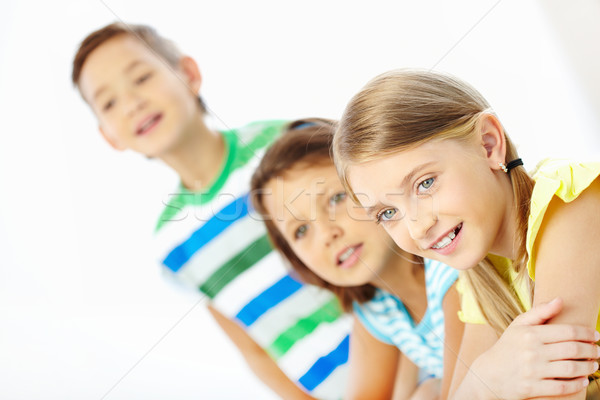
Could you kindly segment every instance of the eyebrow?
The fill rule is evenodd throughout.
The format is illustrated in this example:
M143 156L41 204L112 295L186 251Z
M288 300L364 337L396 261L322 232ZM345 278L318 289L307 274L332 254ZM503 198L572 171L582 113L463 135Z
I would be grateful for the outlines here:
M411 182L416 174L422 170L436 163L435 161L431 161L420 165L414 168L404 177L401 183L398 187L399 188L405 187L407 185ZM373 217L375 210L385 206L382 202L378 202L374 205L366 208L366 212L369 217Z
M130 72L138 66L144 63L143 62L142 60L137 59L137 60L132 61L124 70L125 74ZM103 85L105 86L102 86L94 93L93 98L95 100L107 89L107 85Z

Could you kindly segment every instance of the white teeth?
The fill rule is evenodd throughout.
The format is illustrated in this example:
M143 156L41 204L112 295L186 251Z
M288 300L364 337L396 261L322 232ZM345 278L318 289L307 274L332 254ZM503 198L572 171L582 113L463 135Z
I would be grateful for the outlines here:
M141 126L139 131L142 132L146 130L155 122L156 118L157 117L153 117L151 118Z
M352 247L350 248L348 248L339 258L339 262L342 263L349 257L354 253L355 249Z
M446 247L446 246L452 242L452 240L449 236L445 236L445 237L433 246L433 248L438 249Z
M458 225L456 229L452 231L438 242L434 245L431 247L434 249L440 249L445 247L451 243L452 241L456 236L455 230L456 231L457 231L461 229L462 225L462 223Z

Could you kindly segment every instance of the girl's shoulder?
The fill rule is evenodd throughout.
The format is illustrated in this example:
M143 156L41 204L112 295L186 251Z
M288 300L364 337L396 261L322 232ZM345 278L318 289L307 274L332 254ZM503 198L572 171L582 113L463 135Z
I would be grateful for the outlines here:
M579 162L562 159L547 159L540 162L532 174L535 183L532 194L530 205L530 211L526 241L526 245L529 256L527 267L531 278L535 278L535 251L534 247L541 226L549 206L553 199L560 199L559 204L570 203L579 197L600 175L600 162Z

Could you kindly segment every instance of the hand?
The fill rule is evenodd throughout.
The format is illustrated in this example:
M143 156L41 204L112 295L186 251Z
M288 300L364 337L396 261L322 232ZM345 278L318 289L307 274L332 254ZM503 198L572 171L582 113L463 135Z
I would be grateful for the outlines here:
M563 302L559 297L550 302L538 305L515 319L491 348L475 360L468 374L472 376L471 383L477 378L494 398L512 399L573 394L585 389L588 384L587 376L598 369L599 348L594 342L599 339L599 334L589 327L570 325L542 325L547 321L557 315L563 307Z

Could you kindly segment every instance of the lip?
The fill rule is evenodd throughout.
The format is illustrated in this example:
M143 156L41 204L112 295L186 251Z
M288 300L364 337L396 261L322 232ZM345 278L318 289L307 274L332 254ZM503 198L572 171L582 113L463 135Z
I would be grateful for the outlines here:
M455 230L460 224L458 224L452 228L442 235L434 242L429 247L429 249L434 251L442 255L448 255L454 251L462 237L464 227L464 223L458 233L449 245L445 247L440 249L435 249L431 247L440 241L451 232Z
M335 259L336 264L338 268L346 269L350 268L356 264L360 259L360 255L362 254L363 246L363 242L355 245L345 247L345 248L338 253ZM354 252L343 262L339 265L337 262L342 254L350 248L355 248Z
M158 124L159 124L163 117L162 113L154 113L147 116L140 121L136 126L135 132L136 136L142 136L147 134L154 130ZM144 127L149 121L153 121L147 128L142 131L142 127Z

